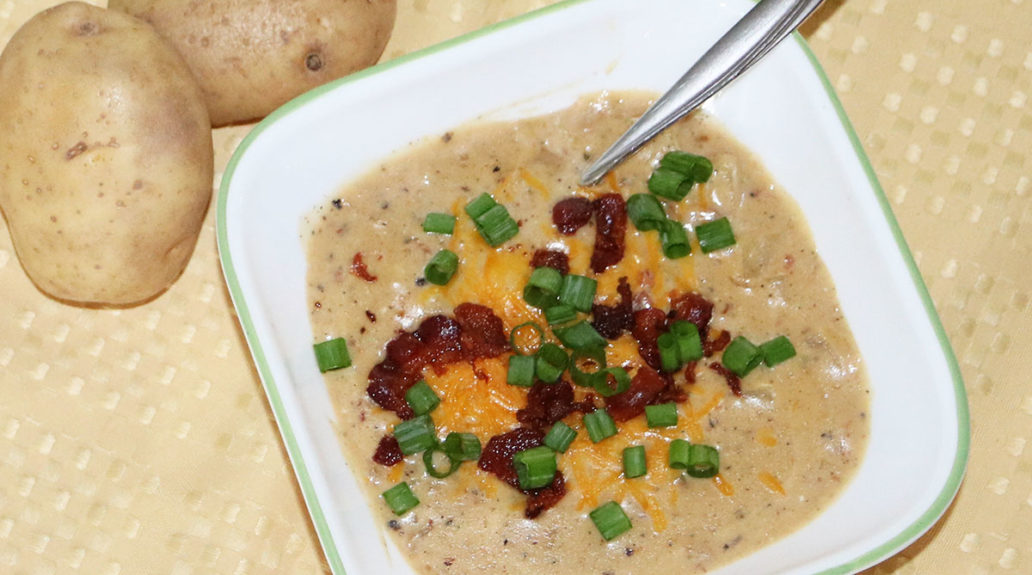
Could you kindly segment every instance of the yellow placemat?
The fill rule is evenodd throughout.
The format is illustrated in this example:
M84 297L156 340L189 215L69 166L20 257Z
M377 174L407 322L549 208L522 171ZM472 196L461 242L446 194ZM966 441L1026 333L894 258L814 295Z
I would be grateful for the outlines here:
M213 213L209 214L196 251L184 275L165 295L141 307L119 311L82 309L59 304L40 294L21 271L4 224L0 223L0 573L176 574L205 573L320 573L326 569L224 286L215 248ZM1032 173L1032 84L1032 1L830 0L803 29L849 113L892 204L956 350L970 396L973 429L970 471L957 501L929 534L870 573L1032 573L1032 434L1032 395L1023 366L1032 356L1032 246L1029 201ZM398 25L384 58L390 58L553 1L399 0ZM0 0L0 47L34 13L58 2L41 0ZM248 127L216 131L217 168L221 170Z

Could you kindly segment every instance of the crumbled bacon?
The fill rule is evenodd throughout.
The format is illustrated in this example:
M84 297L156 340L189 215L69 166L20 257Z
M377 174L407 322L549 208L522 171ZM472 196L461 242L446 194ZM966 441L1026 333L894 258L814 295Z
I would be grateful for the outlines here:
M392 435L385 435L380 440L373 456L373 461L381 465L388 466L392 466L403 460L403 454L400 449L397 439Z
M602 273L606 268L618 264L623 257L625 245L627 221L626 203L621 195L613 193L601 196L593 201L591 205L595 216L596 226L595 242L590 264L592 270L596 273Z
M494 474L501 480L528 496L524 513L525 517L532 519L557 503L566 493L564 476L558 470L551 484L542 488L528 490L519 488L519 480L513 465L513 457L521 451L542 445L544 435L543 431L521 427L491 438L484 447L478 463L479 468Z
M715 352L722 351L731 341L730 333L725 330L719 330L719 335L712 339L705 339L703 342L703 350L706 357L712 356Z
M739 377L724 366L719 362L714 362L709 364L709 368L715 371L722 376L723 376L732 392L736 396L742 396L741 383Z
M638 343L639 353L644 361L653 368L658 370L661 366L657 341L660 335L667 330L667 314L658 308L647 308L633 312L634 324L632 330L632 335Z
M590 413L596 409L594 402L594 394L589 394L581 402L574 401L574 393L573 386L564 379L551 384L540 381L533 385L528 394L526 407L517 411L516 416L517 420L526 427L539 430L545 431L553 424L574 412Z
M675 297L671 302L671 312L674 319L689 321L697 327L700 335L705 342L714 305L697 292L688 292Z
M567 254L561 251L544 249L537 249L534 254L531 261L532 268L547 267L555 269L564 275L569 274L569 259Z
M593 304L592 309L594 320L592 324L598 333L607 339L613 340L619 337L623 332L632 330L634 326L633 301L632 293L626 277L619 277L617 292L620 297L619 302L611 306L600 304Z
M643 414L646 406L670 401L683 402L687 397L674 384L672 379L669 375L663 374L646 366L642 366L632 379L630 387L627 391L611 396L605 399L607 410L615 421L626 421Z
M588 199L581 197L571 197L562 200L555 204L552 211L552 219L554 224L562 235L573 235L579 229L590 221L592 214L592 204Z
M374 282L378 279L377 276L370 274L363 260L363 256L361 252L358 252L354 254L351 266L351 273L362 280L369 282Z
M498 356L510 349L510 343L502 320L488 307L479 304L463 303L455 308L455 317L461 328L461 344L468 360Z
M533 519L539 516L543 512L557 504L563 498L566 493L565 482L564 477L561 471L557 471L552 483L545 487L530 492L524 512L524 516L529 519Z

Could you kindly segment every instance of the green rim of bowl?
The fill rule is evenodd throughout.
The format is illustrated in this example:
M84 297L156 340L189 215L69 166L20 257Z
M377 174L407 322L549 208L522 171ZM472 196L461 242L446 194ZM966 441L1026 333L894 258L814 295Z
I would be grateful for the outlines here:
M432 55L478 38L592 0L567 0L487 27L372 67L314 89L290 101L257 124L239 144L228 163L221 181L217 200L216 233L221 265L243 330L293 466L314 526L323 548L327 562L334 573L345 574L345 569L291 423L285 413L276 381L273 377L235 271L227 234L227 201L229 185L241 157L257 137L269 126L324 94L341 86ZM919 294L948 364L954 386L958 425L958 445L950 475L931 506L913 523L885 542L846 562L821 572L828 575L854 572L883 560L928 530L945 511L958 490L964 475L970 442L969 416L966 394L959 366L930 296L882 188L838 97L818 60L801 35L795 32L794 37L822 83L870 183Z

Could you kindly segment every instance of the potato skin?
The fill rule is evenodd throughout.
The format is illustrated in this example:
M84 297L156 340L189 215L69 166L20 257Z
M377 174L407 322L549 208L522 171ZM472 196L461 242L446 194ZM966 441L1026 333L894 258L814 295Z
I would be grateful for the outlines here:
M374 64L381 55L393 29L396 11L396 0L165 0L110 0L109 9L125 11L150 23L183 55L201 85L213 125L220 126L259 119L294 97L310 89Z
M194 248L212 192L213 154L210 124L200 91L181 56L144 21L79 2L69 2L39 13L17 31L0 57L0 204L8 223L16 252L27 274L41 290L56 298L73 303L122 306L148 300L166 289L182 272Z

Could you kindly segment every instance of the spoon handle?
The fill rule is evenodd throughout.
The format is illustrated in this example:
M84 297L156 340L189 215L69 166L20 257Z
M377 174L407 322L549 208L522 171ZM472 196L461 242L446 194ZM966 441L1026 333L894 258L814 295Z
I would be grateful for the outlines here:
M592 185L619 163L663 130L696 108L765 55L795 29L821 4L823 0L761 0L721 38L607 150L581 174L581 184Z

